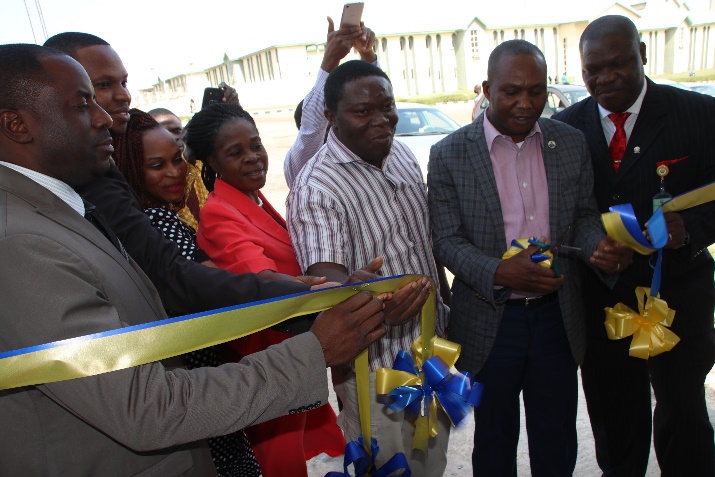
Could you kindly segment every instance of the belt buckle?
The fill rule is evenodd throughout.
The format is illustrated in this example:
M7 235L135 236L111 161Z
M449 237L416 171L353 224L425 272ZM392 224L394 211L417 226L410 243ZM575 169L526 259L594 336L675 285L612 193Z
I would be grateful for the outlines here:
M525 299L524 306L528 308L530 303L538 301L538 300L543 297L539 296L536 296L534 297L525 297L524 301Z

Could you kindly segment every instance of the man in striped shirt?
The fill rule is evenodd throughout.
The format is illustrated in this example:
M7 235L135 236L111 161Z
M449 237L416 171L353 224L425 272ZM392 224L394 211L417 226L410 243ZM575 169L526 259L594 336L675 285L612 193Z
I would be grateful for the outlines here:
M365 266L375 257L383 257L382 270L383 275L422 274L433 280L437 301L437 335L444 336L449 310L440 297L437 268L431 249L426 190L418 163L408 148L392 139L398 118L390 80L378 67L363 61L350 61L336 68L327 79L325 87L326 114L331 126L327 141L314 158L306 164L296 178L288 198L287 215L290 235L301 268L308 274L327 276L329 281L343 281L353 271ZM446 416L441 415L438 436L430 440L427 454L411 449L415 417L386 409L382 400L374 394L374 370L383 367L392 367L397 351L408 350L421 331L418 311L431 287L428 280L424 278L396 292L386 310L389 318L386 336L369 348L371 383L371 428L381 450L377 457L378 467L398 452L404 452L414 475L439 477L444 472L450 424ZM344 405L338 421L349 440L355 440L360 434L354 374L348 372L345 381L333 384Z

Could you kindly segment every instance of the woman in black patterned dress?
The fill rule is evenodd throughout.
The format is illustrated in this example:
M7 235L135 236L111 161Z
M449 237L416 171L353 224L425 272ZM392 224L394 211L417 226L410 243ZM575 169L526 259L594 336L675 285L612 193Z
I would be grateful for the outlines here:
M195 231L181 220L176 212L184 205L187 174L187 167L174 137L151 116L137 109L131 109L126 133L116 140L114 157L117 166L139 197L144 211L150 218L154 226L179 247L183 256L209 266L215 266L204 252L196 246ZM229 435L208 439L213 462L220 477L256 477L261 474L245 432L239 431ZM182 355L188 368L223 365L215 346ZM168 315L173 315L171 310L166 309Z

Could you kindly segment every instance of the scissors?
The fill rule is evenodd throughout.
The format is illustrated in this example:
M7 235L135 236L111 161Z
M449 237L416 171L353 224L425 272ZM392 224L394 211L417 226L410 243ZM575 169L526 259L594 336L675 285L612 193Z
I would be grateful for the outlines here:
M551 250L553 257L551 267L555 274L556 278L561 277L561 272L559 262L559 254L562 248L567 248L570 250L578 250L578 248L566 246L562 244L571 232L571 224L567 228L557 240L551 244Z

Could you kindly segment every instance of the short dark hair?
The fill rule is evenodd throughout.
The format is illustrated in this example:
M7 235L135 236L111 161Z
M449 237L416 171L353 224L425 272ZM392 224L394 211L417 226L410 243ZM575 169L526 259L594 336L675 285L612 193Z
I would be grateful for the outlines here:
M44 46L51 47L60 50L77 60L77 50L85 47L102 45L100 46L109 46L109 43L102 39L92 34L77 32L65 32L54 35L45 41Z
M169 110L165 108L155 108L151 110L146 113L150 115L154 118L156 118L160 116L168 115L172 115L178 117L176 114Z
M336 111L338 103L343 95L345 84L364 77L373 76L378 76L386 79L391 84L390 80L386 73L381 69L373 64L362 60L351 60L340 65L330 73L326 81L324 89L325 103L326 108L332 111Z
M304 100L301 100L296 107L294 113L294 120L297 128L300 130L301 125L302 121L302 114L303 104Z
M203 162L202 171L202 179L208 191L213 190L216 177L216 173L210 166L207 159L213 154L216 136L222 125L230 120L241 119L248 121L255 126L255 122L251 115L239 105L220 103L215 103L195 114L185 128L186 133L185 144L190 149L192 157Z
M640 37L636 26L629 18L619 15L606 15L599 18L588 24L581 36L579 43L579 51L582 51L584 42L590 40L601 38L615 34L623 35L630 39L638 50L640 43Z
M9 44L0 46L0 108L16 110L23 108L33 108L42 88L47 86L53 79L42 64L41 59L56 56L67 56L62 52L55 49L31 44Z
M542 51L535 45L525 40L516 39L512 40L509 40L499 44L492 52L489 57L487 71L487 81L493 80L497 66L504 56L529 55L535 56L539 58L545 63L545 58Z

